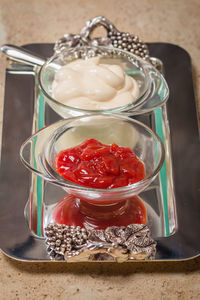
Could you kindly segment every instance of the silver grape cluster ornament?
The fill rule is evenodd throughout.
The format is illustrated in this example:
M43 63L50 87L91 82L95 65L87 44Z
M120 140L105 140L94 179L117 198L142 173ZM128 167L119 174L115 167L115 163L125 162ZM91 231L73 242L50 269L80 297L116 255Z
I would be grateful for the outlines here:
M113 32L112 31L108 32L108 37L109 35L113 47L127 51L128 51L146 60L149 60L149 53L147 45L140 40L138 36L133 36L129 33L121 32L117 31Z
M62 225L55 223L48 225L45 231L46 238L47 250L52 260L64 260L73 262L88 261L97 261L102 260L122 262L130 260L139 260L154 259L156 252L156 242L151 238L149 229L147 225L139 224L133 224L126 226L119 227L115 226L108 227L104 230L87 230L83 228L72 226Z
M66 49L79 47L84 46L90 46L94 47L101 46L108 46L124 50L136 55L141 58L147 61L150 61L149 51L147 46L144 42L140 40L138 36L129 34L131 33L120 32L107 18L100 16L90 20L86 22L86 26L81 30L80 34L75 35L73 34L66 34L60 39L55 43L54 49L55 53L59 54L66 50ZM98 38L91 39L91 35L94 29L99 26L103 26L107 32L107 36Z
M48 246L47 250L49 253L51 258L56 258L57 260L61 259L65 256L63 255L73 256L78 255L80 250L86 242L88 238L88 234L84 228L80 228L80 226L75 227L75 226L60 225L60 224L55 223L53 224L49 224L46 229L45 231L46 239L46 243Z

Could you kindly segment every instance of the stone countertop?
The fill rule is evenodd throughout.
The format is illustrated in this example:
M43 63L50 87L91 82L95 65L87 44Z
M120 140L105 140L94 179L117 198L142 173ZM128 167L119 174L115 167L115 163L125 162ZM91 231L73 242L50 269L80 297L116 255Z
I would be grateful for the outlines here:
M200 16L200 0L142 0L138 1L132 0L103 0L99 1L91 0L42 0L18 0L0 0L0 45L7 43L18 45L33 43L45 43L54 42L65 33L79 33L87 20L99 15L103 15L116 25L119 30L136 34L144 41L153 42L167 42L179 45L189 52L192 59L197 107L198 112L200 112ZM170 299L200 299L200 257L185 262L139 263L128 263L120 264L108 263L104 264L100 263L67 264L53 263L28 263L18 262L8 258L0 253L0 299L85 299L89 300L110 298L118 300L123 299L160 299L165 300ZM0 53L0 116L2 125L4 91L5 57Z

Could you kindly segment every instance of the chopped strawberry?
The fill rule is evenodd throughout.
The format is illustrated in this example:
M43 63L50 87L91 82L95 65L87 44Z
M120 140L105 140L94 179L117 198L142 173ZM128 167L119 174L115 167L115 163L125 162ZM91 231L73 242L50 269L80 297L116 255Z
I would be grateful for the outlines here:
M120 147L115 144L109 145L105 145L94 139L90 139L75 147L67 149L59 153L55 158L56 171L65 178L79 184L95 188L113 188L125 186L141 180L145 177L145 172L143 164L132 151L130 148Z

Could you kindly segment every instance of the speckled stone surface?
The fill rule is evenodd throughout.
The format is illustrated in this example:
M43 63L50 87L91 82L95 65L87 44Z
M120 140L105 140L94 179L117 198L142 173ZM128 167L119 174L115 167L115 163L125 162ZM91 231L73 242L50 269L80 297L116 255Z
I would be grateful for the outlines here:
M144 41L153 42L167 42L179 45L184 48L190 53L193 65L195 89L198 111L200 110L200 0L142 0L138 1L132 0L103 0L99 1L91 0L42 0L17 0L0 0L0 44L9 43L18 45L30 43L53 42L65 33L78 33L87 20L99 15L103 15L112 21L119 30L139 35ZM104 264L98 263L82 264L38 263L28 263L18 262L8 258L0 253L0 299L84 299L90 300L97 299L114 299L118 300L125 299L160 299L165 300L182 299L200 299L200 257L186 262L140 263L132 263L116 264L108 263ZM5 57L0 53L0 121L2 124L3 110Z

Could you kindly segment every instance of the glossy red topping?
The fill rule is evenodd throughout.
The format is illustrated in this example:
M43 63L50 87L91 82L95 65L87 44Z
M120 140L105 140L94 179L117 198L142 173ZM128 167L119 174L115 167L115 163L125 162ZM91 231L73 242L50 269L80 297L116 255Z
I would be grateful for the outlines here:
M60 152L55 159L56 169L59 174L66 179L78 184L81 185L94 188L110 189L129 185L139 181L145 178L145 170L143 164L130 148L120 147L115 144L109 145L105 145L94 139L88 139L81 144L73 148L70 148Z

